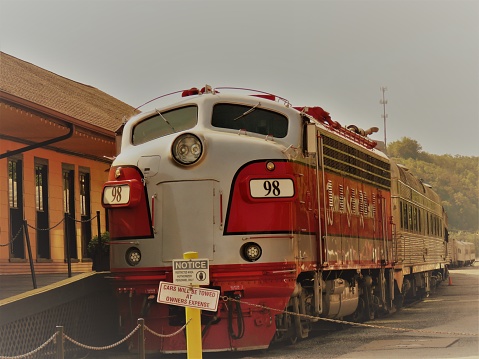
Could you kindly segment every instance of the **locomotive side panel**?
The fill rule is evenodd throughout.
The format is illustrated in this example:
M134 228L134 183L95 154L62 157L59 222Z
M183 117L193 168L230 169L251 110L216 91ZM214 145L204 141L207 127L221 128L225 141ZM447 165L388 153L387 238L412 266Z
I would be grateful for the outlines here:
M319 244L319 231L320 225L319 214L320 210L317 197L318 187L321 188L321 182L317 183L316 162L313 157L301 157L299 160L292 163L293 169L296 179L295 185L298 195L296 203L295 216L293 222L297 228L292 232L296 233L298 246L297 267L304 272L313 271L318 269L318 264L322 257L319 252L321 248Z
M391 215L390 208L390 194L389 189L390 183L389 164L387 160L369 150L347 142L330 134L322 134L325 179L324 192L324 205L326 232L326 262L332 267L356 268L358 266L379 266L384 265L392 259L392 234L389 219Z

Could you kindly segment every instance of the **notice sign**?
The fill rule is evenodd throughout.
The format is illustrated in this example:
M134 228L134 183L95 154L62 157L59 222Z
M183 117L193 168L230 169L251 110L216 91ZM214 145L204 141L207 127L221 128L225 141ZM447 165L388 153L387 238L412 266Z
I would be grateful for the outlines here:
M183 285L209 285L209 259L189 259L187 260L172 260L173 274L173 283Z
M165 282L160 282L157 301L159 303L195 308L210 311L217 311L219 296L221 291L204 288L183 286Z

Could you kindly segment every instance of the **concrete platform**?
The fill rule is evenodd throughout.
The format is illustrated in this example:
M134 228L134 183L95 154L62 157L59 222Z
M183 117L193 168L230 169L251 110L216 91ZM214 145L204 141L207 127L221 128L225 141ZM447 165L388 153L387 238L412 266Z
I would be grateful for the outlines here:
M15 296L28 292L35 289L33 283L31 274L11 274L7 275L0 275L0 301ZM36 279L37 289L44 287L69 278L67 273L42 273L40 274L36 274ZM72 273L72 277L74 276L81 275L81 273Z

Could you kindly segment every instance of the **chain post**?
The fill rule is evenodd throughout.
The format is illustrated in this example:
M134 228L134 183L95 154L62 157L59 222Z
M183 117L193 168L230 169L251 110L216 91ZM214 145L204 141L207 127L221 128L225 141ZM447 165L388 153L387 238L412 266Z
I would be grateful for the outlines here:
M144 333L145 327L143 318L138 318L138 323L140 326L138 336L138 358L141 359L145 359L145 338Z
M98 263L102 263L102 250L101 231L100 212L101 211L96 211L97 223L97 232L98 240L97 253L94 255L98 255L97 256ZM99 271L98 270L97 267L95 270Z
M188 307L188 305L185 309L185 320L190 323L186 328L187 355L187 359L202 359L202 343L201 320L201 310L196 308ZM183 255L183 259L198 259L198 252L184 252ZM193 288L200 287L197 285L192 285Z
M71 259L70 250L70 244L69 237L70 233L69 228L70 224L69 223L69 214L65 212L64 216L65 224L65 236L66 242L65 240L66 248L67 261L68 273L68 278L72 277Z
M37 289L37 285L35 272L32 255L31 244L28 229L27 221L26 218L23 222L23 226L25 235L25 241L26 241L29 258L29 261L32 279L34 289Z
M64 359L64 351L63 332L63 326L56 326L57 330L56 341L56 359Z

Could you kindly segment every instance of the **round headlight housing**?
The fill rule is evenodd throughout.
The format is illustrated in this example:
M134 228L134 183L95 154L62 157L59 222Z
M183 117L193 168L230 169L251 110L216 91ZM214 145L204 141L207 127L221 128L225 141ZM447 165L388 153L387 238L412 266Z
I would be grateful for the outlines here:
M174 159L179 163L184 165L188 165L196 163L201 157L203 152L203 145L201 141L197 136L190 133L186 133L177 137L173 143L172 148L172 154Z
M125 257L127 263L131 266L136 266L141 260L141 252L138 248L134 247L130 247L126 252Z
M252 262L256 261L261 257L262 253L262 249L259 244L253 242L249 242L244 244L241 248L241 254L244 259L250 262Z

